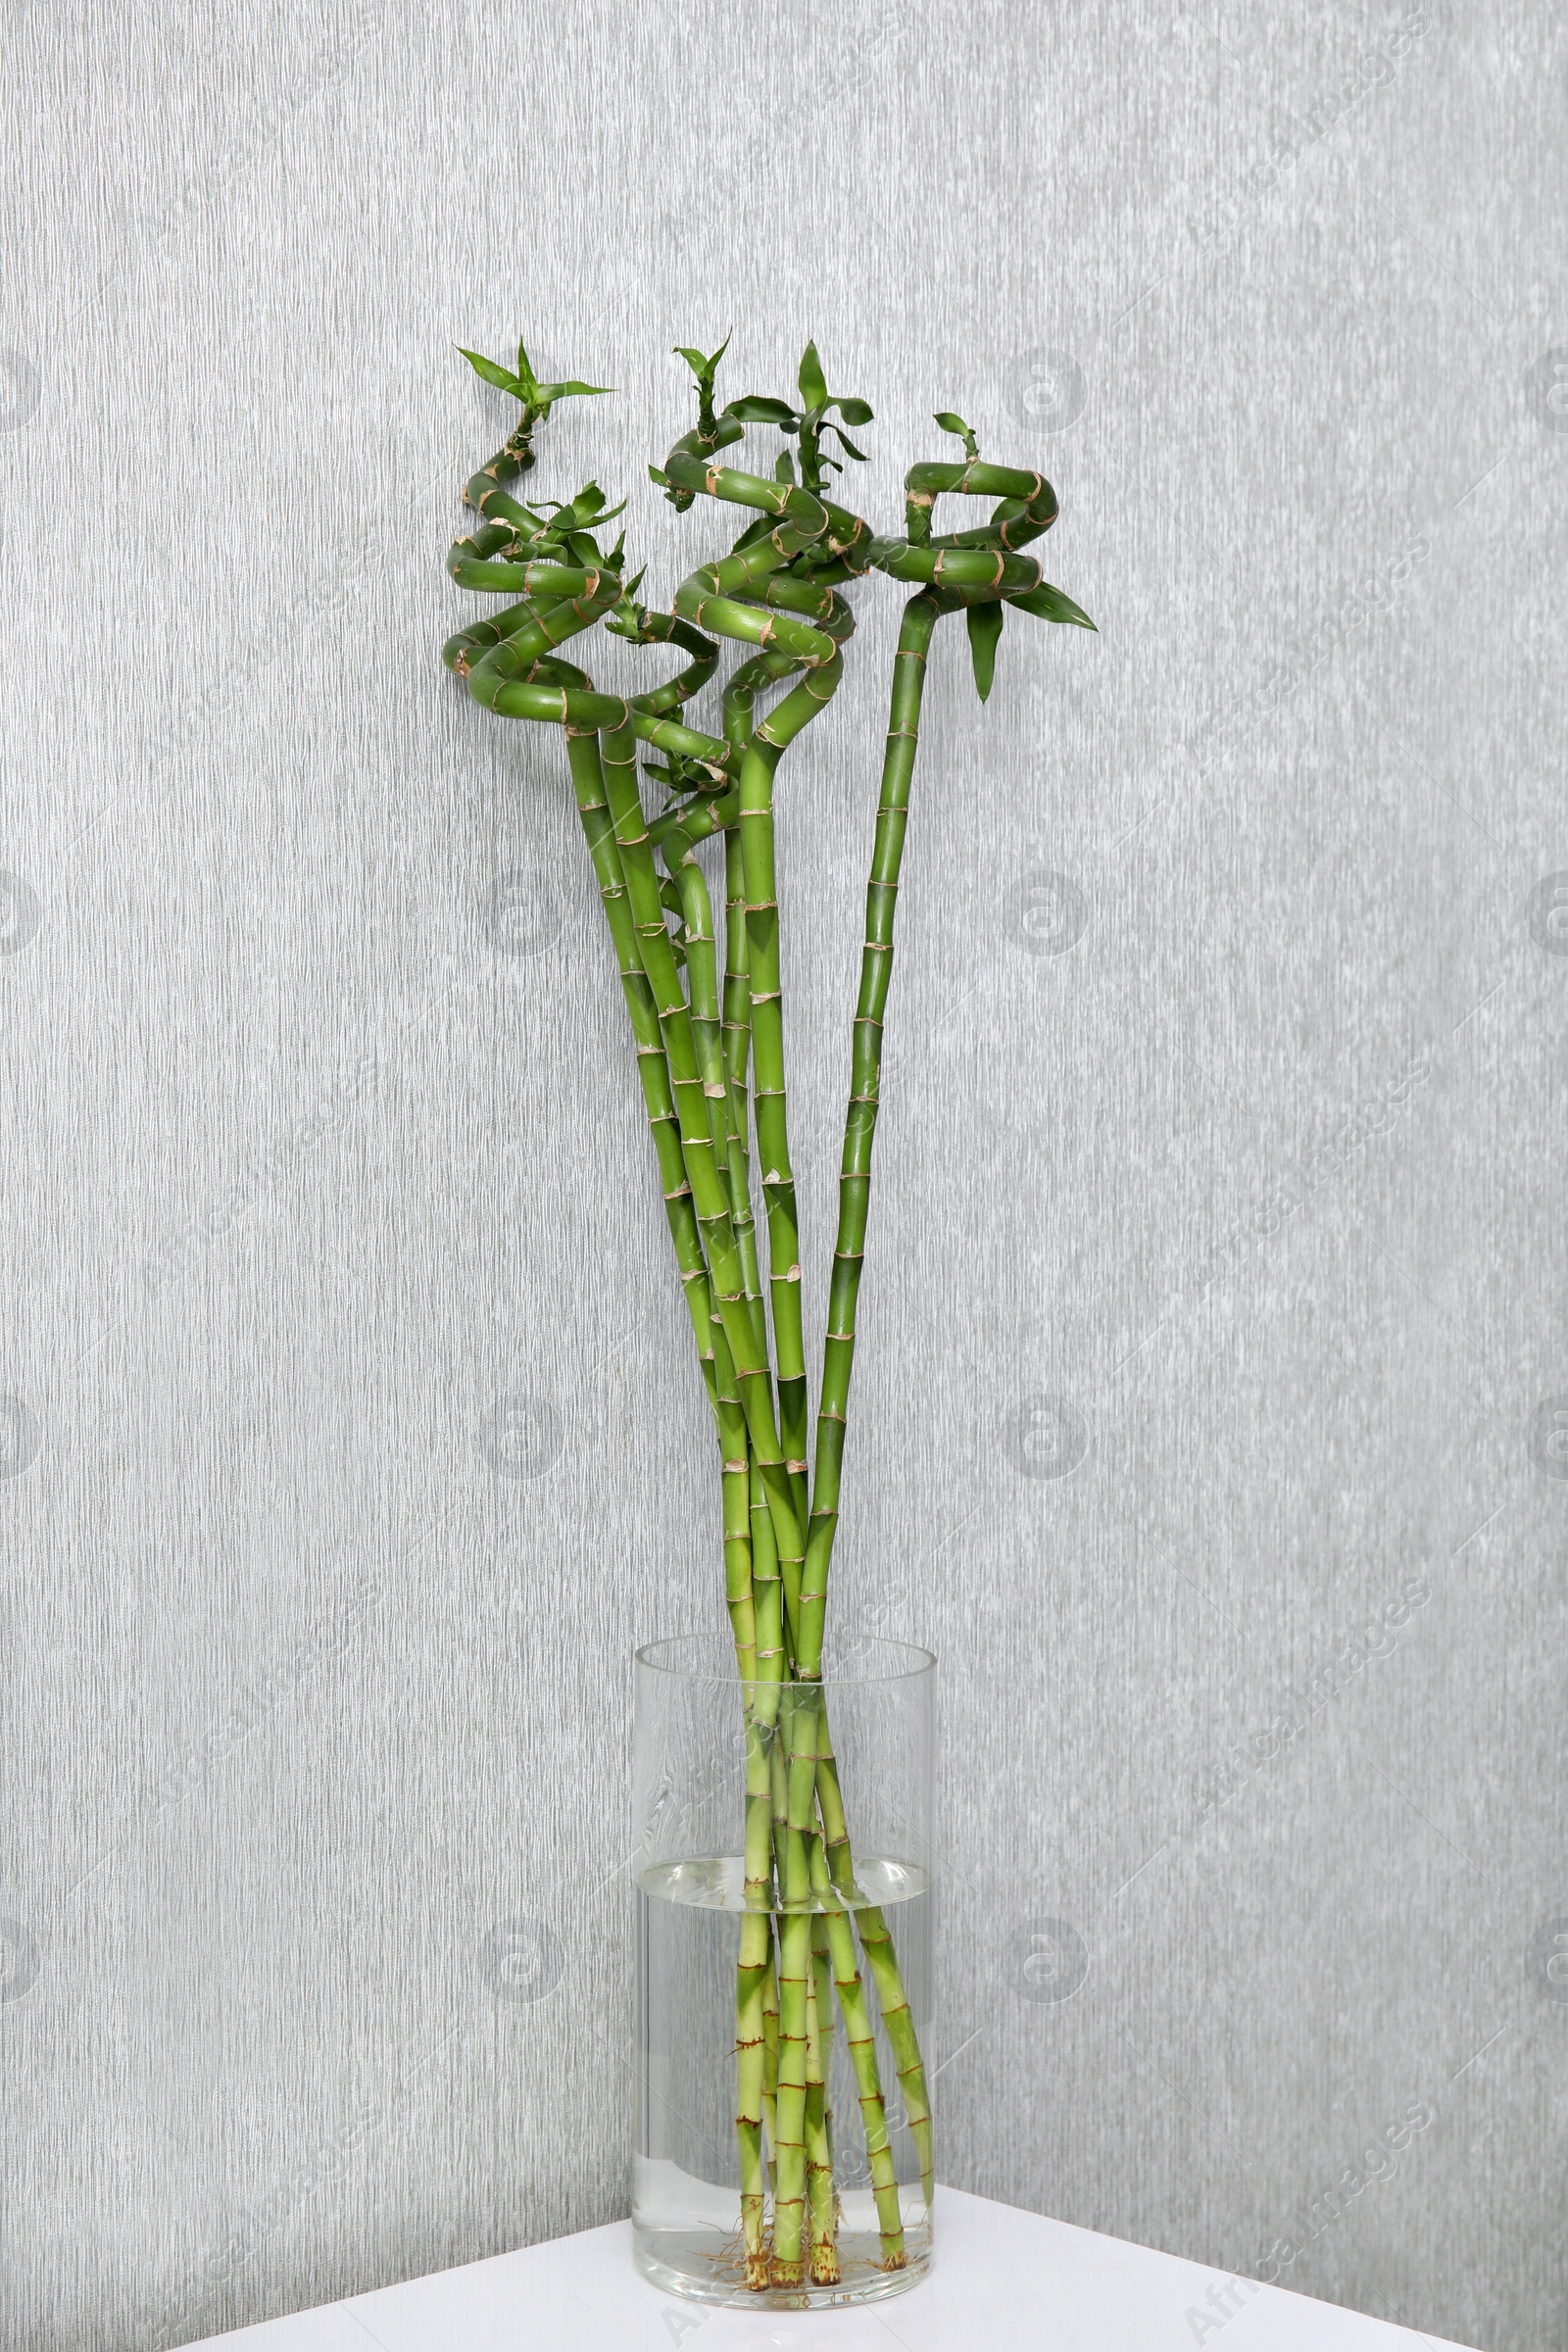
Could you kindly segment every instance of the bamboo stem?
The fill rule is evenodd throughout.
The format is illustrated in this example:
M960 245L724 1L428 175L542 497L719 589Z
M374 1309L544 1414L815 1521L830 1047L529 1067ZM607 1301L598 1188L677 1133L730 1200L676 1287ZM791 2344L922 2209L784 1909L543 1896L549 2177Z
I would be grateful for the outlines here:
M824 2035L831 2035L831 1972L826 1959L825 1929L822 1933L820 1962L818 1948L819 1916L809 1920L810 1973L808 1982L806 2078L804 2128L807 2160L808 2230L808 2270L813 2284L835 2284L842 2275L836 2245L836 2206L825 2084Z
M770 1921L769 1961L763 1999L764 2064L762 2097L763 2116L768 2153L768 2177L770 2189L776 2190L776 2102L779 2058L777 1971L776 1944Z
M633 731L629 724L607 731L602 752L606 790L633 916L639 954L653 991L677 1113L684 1165L711 1272L714 1311L730 1344L750 1436L766 1492L780 1551L798 1565L802 1552L801 1532L779 1445L764 1345L746 1298L729 1207L727 1179L720 1179L699 1068L691 1019L667 931L637 779Z
M882 1025L892 977L894 918L929 644L943 604L928 593L906 604L896 656L888 732L867 894L860 984L853 1032L851 1089L841 1165L839 1210L816 1433L813 1495L801 1599L801 1658L807 1671L820 1673L828 1573L837 1525L848 1404L855 1350L857 1310L870 1194L871 1157L880 1100Z
M747 1913L741 1921L737 1998L737 2097L736 2124L741 2175L741 2213L745 2255L744 2274L747 2286L758 2289L768 2283L768 2259L764 2244L765 2176L762 2143L765 2052L764 1996L771 1966L770 1921L767 1912Z
M845 2024L847 2044L856 2081L873 2196L879 2224L882 2268L892 2271L904 2268L906 2260L901 2206L889 2139L872 2023L857 1960L855 1936L848 1909L840 1902L830 1883L819 1840L813 1839L809 1862L813 1890L819 1902L834 1983Z

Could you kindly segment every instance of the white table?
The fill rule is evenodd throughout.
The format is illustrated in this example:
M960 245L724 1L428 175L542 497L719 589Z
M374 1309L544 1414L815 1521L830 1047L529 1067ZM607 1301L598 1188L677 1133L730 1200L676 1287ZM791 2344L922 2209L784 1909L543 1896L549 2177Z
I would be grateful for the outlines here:
M1192 2352L1195 2344L1224 2352L1415 2352L1438 2339L1277 2288L1230 2279L1221 2272L947 2187L936 2199L937 2255L923 2283L876 2308L809 2314L714 2311L663 2294L634 2272L628 2223L614 2224L205 2341L248 2352Z

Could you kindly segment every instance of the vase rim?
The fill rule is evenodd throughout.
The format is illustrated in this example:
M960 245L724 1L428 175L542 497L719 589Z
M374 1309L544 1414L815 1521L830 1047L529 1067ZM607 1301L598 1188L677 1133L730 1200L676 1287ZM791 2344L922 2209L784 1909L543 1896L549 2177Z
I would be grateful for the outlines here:
M860 1634L845 1644L841 1653L831 1656L819 1683L822 1688L893 1683L933 1674L938 1662L935 1654L919 1645L895 1638ZM740 1684L729 1635L694 1632L660 1639L638 1646L633 1654L637 1667L692 1682L731 1685Z

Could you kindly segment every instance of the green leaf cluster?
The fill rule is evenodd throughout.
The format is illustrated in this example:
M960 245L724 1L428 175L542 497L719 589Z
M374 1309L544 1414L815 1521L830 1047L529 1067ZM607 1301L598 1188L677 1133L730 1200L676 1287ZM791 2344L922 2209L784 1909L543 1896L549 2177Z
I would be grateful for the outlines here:
M612 388L597 386L575 379L540 383L534 374L523 344L518 341L516 368L513 370L464 347L457 347L482 380L518 399L533 418L546 419L555 401L563 397L582 395L601 395Z

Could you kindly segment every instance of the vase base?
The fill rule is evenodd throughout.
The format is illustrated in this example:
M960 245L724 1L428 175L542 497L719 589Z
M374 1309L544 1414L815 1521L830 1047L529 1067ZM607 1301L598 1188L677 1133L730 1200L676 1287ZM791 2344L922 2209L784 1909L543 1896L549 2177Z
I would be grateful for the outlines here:
M868 2304L900 2294L920 2282L930 2269L931 2251L928 2231L907 2232L904 2267L894 2270L883 2268L876 2233L840 2232L837 2245L841 2277L834 2282L748 2288L745 2282L745 2256L738 2234L724 2235L716 2230L694 2228L635 2231L634 2261L641 2274L663 2291L705 2305L756 2311L805 2311Z

